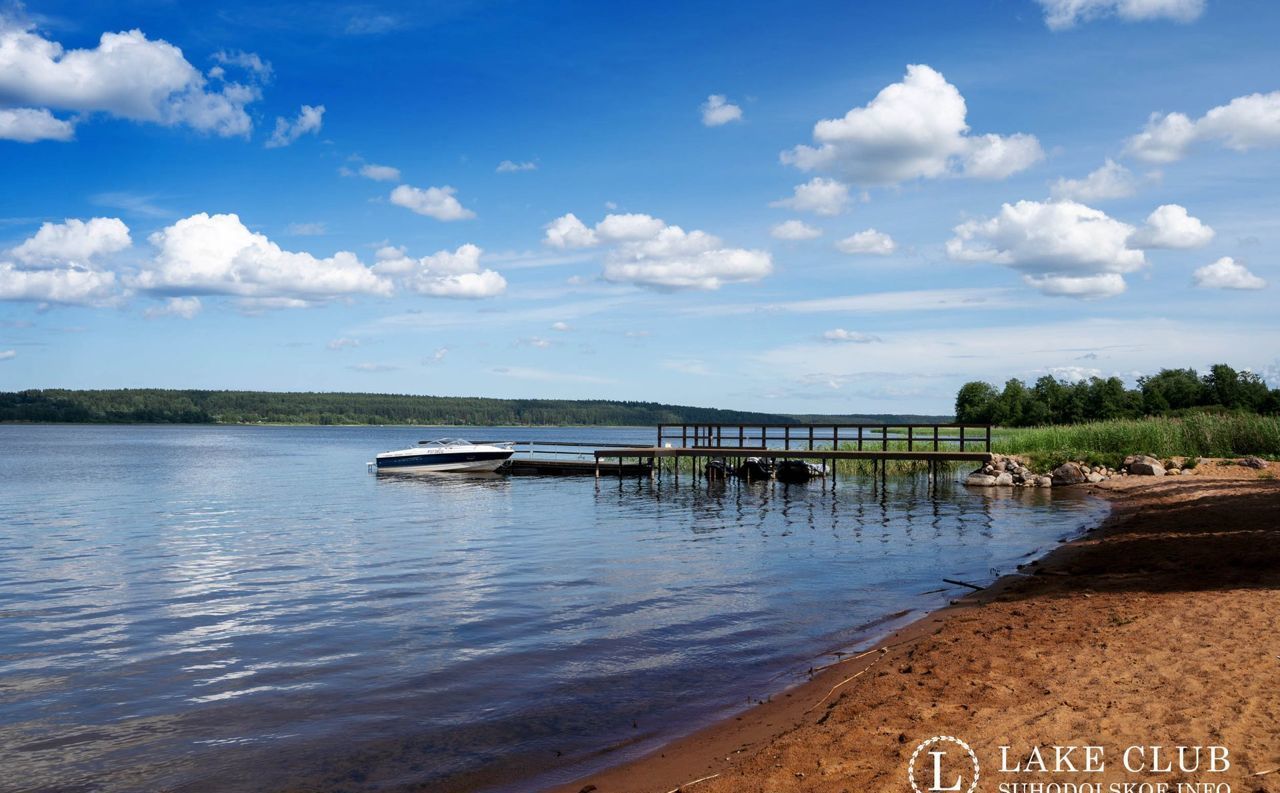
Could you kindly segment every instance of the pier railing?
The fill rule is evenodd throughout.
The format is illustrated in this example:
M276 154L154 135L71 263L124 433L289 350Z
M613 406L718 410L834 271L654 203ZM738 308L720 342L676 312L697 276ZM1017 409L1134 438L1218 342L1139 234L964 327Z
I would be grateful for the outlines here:
M909 452L991 452L992 425L957 423L911 424L700 424L660 424L657 428L657 447L676 446L686 449L773 449L803 451L841 450L866 451L903 450Z

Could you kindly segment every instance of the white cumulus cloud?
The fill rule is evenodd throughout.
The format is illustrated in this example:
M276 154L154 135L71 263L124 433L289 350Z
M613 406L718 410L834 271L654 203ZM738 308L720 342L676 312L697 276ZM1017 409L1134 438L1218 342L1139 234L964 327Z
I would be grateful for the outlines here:
M567 213L545 226L545 242L552 247L561 249L590 247L596 245L598 241L594 231L588 227L572 213Z
M1140 159L1152 163L1167 163L1183 159L1195 143L1217 142L1229 149L1241 152L1257 148L1272 148L1280 146L1280 90L1265 94L1257 93L1232 99L1228 104L1212 108L1202 117L1194 120L1182 113L1153 113L1142 132L1130 138L1126 145L1126 152Z
M1267 282L1251 272L1242 264L1229 257L1222 257L1212 263L1197 269L1193 275L1196 286L1203 288L1211 288L1241 290L1256 290L1266 288Z
M9 360L13 359L17 356L17 352L11 348L7 350L0 350L0 361Z
M856 233L837 242L836 246L840 251L851 254L890 255L896 250L896 244L890 235L878 231L873 228Z
M849 110L842 118L817 121L813 131L815 146L799 145L780 154L783 162L807 171L829 171L859 185L890 185L917 178L932 178L959 174L979 178L1002 178L1030 166L1044 156L1036 137L1020 133L1007 137L991 134L970 136L966 119L967 109L964 97L941 73L924 64L909 65L903 81L885 87L869 104Z
M822 235L822 230L799 220L793 219L774 225L770 232L773 237L777 239L796 241L814 239Z
M69 141L74 138L74 126L69 122L55 117L46 109L21 108L7 109L0 108L0 139L28 143L44 140Z
M707 127L720 126L732 122L741 120L743 115L741 109L738 105L728 102L727 96L718 94L711 94L700 107L702 122Z
M253 122L244 108L261 97L256 74L246 83L228 82L220 74L215 87L184 56L179 48L161 39L151 40L140 29L102 34L95 48L69 50L37 33L33 26L0 16L0 94L5 104L19 109L8 116L10 127L19 119L28 134L43 130L41 137L66 140L75 120L56 124L49 111L58 110L81 114L103 113L119 118L168 126L185 125L200 131L225 136L248 136Z
M554 248L606 246L603 275L606 280L629 283L660 289L693 289L714 290L726 283L756 281L770 274L773 268L771 255L765 251L725 247L718 237L699 230L687 232L682 228L645 214L610 214L590 229L572 214L566 214L546 226L545 242Z
M1214 230L1195 217L1189 215L1185 208L1176 204L1169 204L1160 206L1149 215L1144 226L1132 235L1130 242L1137 247L1154 248L1183 249L1201 247L1209 243L1215 235Z
M450 186L421 188L403 184L393 189L390 195L391 203L404 207L418 214L444 221L452 221L470 219L476 216L474 212L463 207L455 196L456 189Z
M70 268L32 271L19 269L13 263L0 261L0 300L6 300L85 305L110 305L119 298L118 284L114 273Z
M322 127L325 109L323 105L314 106L302 105L297 117L292 121L282 117L277 117L274 131L271 137L265 144L267 148L276 148L290 145L306 134L317 135Z
M810 212L826 216L834 216L840 214L849 202L849 187L839 181L819 177L815 177L808 182L795 186L792 197L771 202L770 206Z
M202 304L199 298L193 297L171 297L162 306L147 308L143 314L148 318L157 318L169 316L173 316L185 319L192 319L202 310Z
M1084 202L1122 198L1132 196L1136 191L1136 182L1131 171L1122 165L1108 158L1102 166L1080 179L1059 178L1051 187L1051 193L1054 198L1067 199Z
M354 253L342 251L324 259L308 253L286 251L266 237L245 227L237 215L200 213L181 220L150 236L149 240L157 249L157 254L136 276L135 285L148 291L181 295L224 294L253 300L261 307L299 306L314 301L361 294L388 295L392 293L392 283L361 263Z
M1003 204L999 215L983 220L970 220L954 228L955 236L947 242L947 254L955 260L990 262L1008 266L1024 274L1027 283L1047 294L1078 297L1103 297L1117 294L1125 289L1123 275L1143 267L1147 261L1142 250L1128 246L1135 229L1130 225L1112 218L1101 211L1073 201L1024 201Z
M0 255L0 300L89 305L110 305L118 302L122 295L115 273L101 269L96 259L122 251L131 245L128 227L118 218L94 218L86 222L75 218L59 223L44 223L34 235Z
M393 278L405 287L424 295L439 297L467 299L479 299L497 296L505 291L508 282L498 273L481 267L482 249L472 244L465 244L452 251L443 250L431 255L418 258L409 257L403 248L385 247L378 251L374 271L380 275Z
M1073 27L1078 23L1113 15L1127 21L1144 21L1158 19L1165 19L1186 23L1196 20L1203 14L1206 0L1037 0L1044 11L1046 25L1053 30L1061 30Z
M84 221L77 219L68 219L61 223L44 222L36 234L10 250L10 256L32 269L48 267L56 268L72 264L86 267L93 258L119 252L131 246L129 228L120 219L99 217Z
M1054 275L1036 276L1028 275L1023 277L1026 283L1047 295L1089 299L1112 297L1122 293L1128 288L1122 275L1115 273L1106 273L1092 276L1060 276Z

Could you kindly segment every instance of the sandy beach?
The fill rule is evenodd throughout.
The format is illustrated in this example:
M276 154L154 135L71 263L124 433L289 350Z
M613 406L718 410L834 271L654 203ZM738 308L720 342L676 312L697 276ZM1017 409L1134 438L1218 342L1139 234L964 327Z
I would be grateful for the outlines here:
M907 765L920 743L939 735L962 737L982 763L981 790L1030 791L1017 784L1062 783L1100 785L1102 790L1185 790L1280 791L1280 484L1276 462L1263 471L1206 460L1189 476L1159 478L1127 477L1088 487L1112 502L1112 513L1102 526L985 589L919 621L772 700L639 759L554 789L556 793L628 793L784 791L909 791ZM1035 769L1025 762L1034 748L1100 745L1105 752L1104 770ZM1192 773L1153 757L1149 747L1226 747L1230 768L1214 773L1206 761ZM1132 771L1121 760L1128 747L1148 747L1130 756Z

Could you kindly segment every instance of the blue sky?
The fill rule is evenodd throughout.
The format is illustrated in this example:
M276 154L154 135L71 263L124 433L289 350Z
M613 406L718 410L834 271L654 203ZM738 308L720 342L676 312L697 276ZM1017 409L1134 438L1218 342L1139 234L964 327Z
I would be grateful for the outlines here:
M1243 0L1013 0L974 3L766 4L435 3L431 9L385 3L185 4L141 1L106 4L35 2L0 9L0 388L133 386L367 391L488 396L640 399L786 412L946 412L964 380L1141 374L1224 361L1280 379L1280 328L1273 309L1280 236L1280 6Z

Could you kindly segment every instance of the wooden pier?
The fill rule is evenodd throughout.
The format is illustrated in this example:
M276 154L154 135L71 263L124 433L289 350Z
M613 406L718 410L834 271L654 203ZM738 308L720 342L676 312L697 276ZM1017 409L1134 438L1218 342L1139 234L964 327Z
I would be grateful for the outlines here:
M641 476L650 474L652 462L638 459L628 463L625 458L602 460L596 456L597 452L633 448L629 445L550 441L520 441L513 444L516 451L500 470L511 475L528 476L588 476L606 474L621 476ZM505 442L484 440L472 442L488 444Z
M885 461L918 461L927 463L932 475L941 463L954 462L986 463L991 460L991 425L951 423L945 424L664 424L657 426L656 444L651 447L622 447L600 448L594 451L596 477L629 459L647 463L650 476L660 474L663 460L673 460L672 471L678 477L681 458L692 460L695 477L706 463L714 459L732 460L736 464L751 456L773 461L789 459L820 462L825 477L828 465L843 460L870 461L883 472Z

